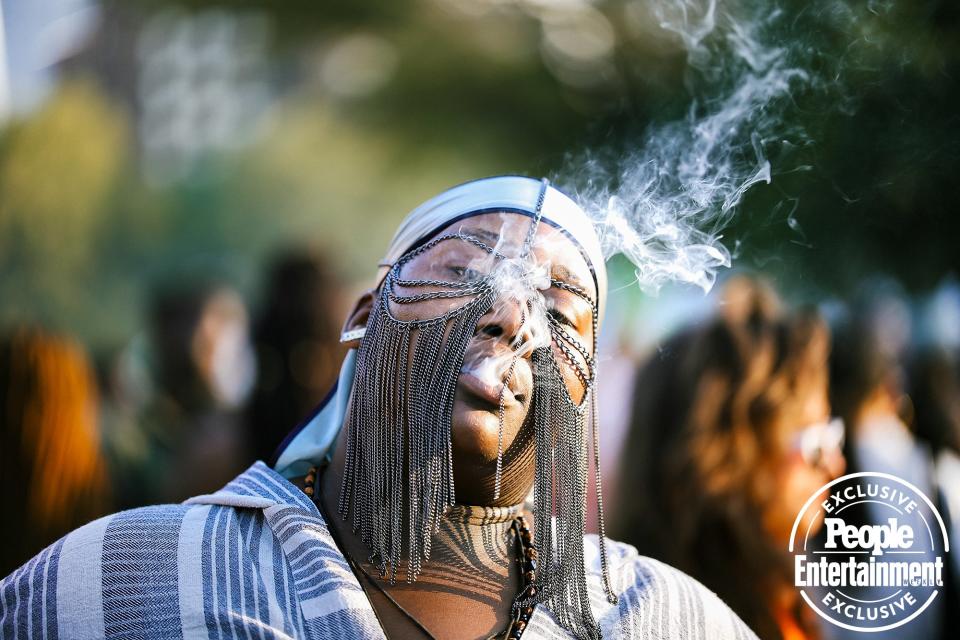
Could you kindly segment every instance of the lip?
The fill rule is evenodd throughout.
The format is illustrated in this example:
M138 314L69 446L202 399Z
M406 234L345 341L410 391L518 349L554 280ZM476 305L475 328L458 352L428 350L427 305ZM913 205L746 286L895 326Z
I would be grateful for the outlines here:
M503 391L503 402L505 407L518 403L517 398L508 386L502 384L492 384L488 381L480 378L471 373L461 372L458 382L458 388L478 400L489 406L484 408L495 411L499 409L501 388Z

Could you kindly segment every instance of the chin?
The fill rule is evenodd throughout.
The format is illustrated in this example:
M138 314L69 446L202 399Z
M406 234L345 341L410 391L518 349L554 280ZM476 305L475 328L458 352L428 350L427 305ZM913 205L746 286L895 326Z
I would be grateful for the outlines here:
M451 434L452 446L455 454L464 460L476 464L488 463L495 460L497 456L499 423L498 415L493 412L464 406L459 402L455 402L452 415ZM508 443L504 441L503 445L505 449Z

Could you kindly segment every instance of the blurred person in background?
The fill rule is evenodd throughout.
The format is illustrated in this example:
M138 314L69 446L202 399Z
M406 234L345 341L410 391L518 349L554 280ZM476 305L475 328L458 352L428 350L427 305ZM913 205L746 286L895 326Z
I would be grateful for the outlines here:
M930 497L930 449L918 441L909 426L912 421L913 407L910 397L906 393L906 374L904 363L910 340L911 325L909 306L896 284L886 281L876 281L868 285L847 311L838 315L833 323L834 345L830 360L830 396L834 411L843 418L848 428L847 457L851 471L872 471L893 474L915 485Z
M338 342L341 313L339 284L327 261L317 252L306 250L290 250L280 254L270 267L259 317L255 324L253 339L256 352L257 372L256 382L247 406L245 418L248 437L255 459L269 460L290 428L304 420L323 399L335 381L345 351Z
M715 316L672 337L641 369L635 382L631 432L621 459L619 504L612 510L619 515L614 535L636 545L639 551L679 567L716 592L762 639L798 640L818 637L816 620L793 586L792 561L786 550L794 518L810 495L844 471L842 423L832 420L827 392L827 362L830 340L826 323L813 311L784 312L773 290L756 278L741 276L731 279L724 288Z
M923 306L916 334L916 352L912 360L908 378L909 391L914 407L914 430L918 438L929 446L935 470L934 477L953 521L956 538L960 539L960 283L949 277L933 293ZM960 569L960 554L953 554L956 565Z
M142 406L135 407L131 422L111 433L111 444L119 486L123 488L122 505L127 507L162 502L179 502L193 495L214 490L232 478L247 465L249 454L239 410L249 391L254 373L254 358L250 344L246 307L236 292L220 284L194 283L184 279L157 289L150 306L147 356L151 388L143 393Z
M910 395L914 409L915 436L929 447L935 468L938 472L934 474L937 486L942 489L960 489L960 477L955 470L960 459L960 391L960 354L944 349L932 348L919 352L912 363L909 377Z
M915 402L908 393L906 363L911 345L912 322L908 302L899 285L888 279L875 279L868 282L846 310L838 314L832 323L834 343L830 359L830 390L831 404L847 425L846 455L849 473L874 472L889 474L909 482L934 501L938 500L931 447L913 432ZM946 621L946 598L936 598L922 615L894 630L871 633L874 640L901 638L933 639L952 636L944 625ZM889 513L871 502L852 507L849 513L862 522L884 522ZM845 591L851 598L870 601L880 597L879 591L869 588L848 587ZM828 638L858 638L860 633L829 625L824 635ZM932 554L921 559L934 561Z
M0 337L0 484L3 488L5 509L15 516L0 529L0 573L7 574L40 550L71 530L108 512L111 504L106 465L102 454L98 418L98 393L92 367L84 350L73 341L31 328L19 328Z
M929 496L936 504L948 527L950 540L956 545L960 539L960 353L944 346L929 346L916 355L910 369L909 388L914 410L915 437L930 448L932 470L931 478L937 491ZM960 621L960 553L948 553L948 575L942 629L956 629Z
M938 495L929 497L936 502L949 528L950 539L956 543L960 538L960 285L952 278L947 278L921 306L915 337L915 350L909 366L908 388L913 408L913 430L917 439L928 447L931 455L932 476ZM956 629L960 621L960 553L949 553L949 575L943 629Z

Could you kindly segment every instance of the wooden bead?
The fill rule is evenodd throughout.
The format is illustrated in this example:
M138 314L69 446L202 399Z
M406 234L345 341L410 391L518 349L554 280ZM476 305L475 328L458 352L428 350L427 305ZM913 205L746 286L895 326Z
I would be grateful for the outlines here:
M317 467L311 467L304 478L304 485L305 485L303 490L306 495L312 497L314 493L313 485L315 484L316 479Z
M523 594L527 597L532 597L536 595L537 591L535 586L531 584L527 588Z
M528 571L524 574L524 578L525 578L527 582L532 582L534 581L536 576L534 571Z

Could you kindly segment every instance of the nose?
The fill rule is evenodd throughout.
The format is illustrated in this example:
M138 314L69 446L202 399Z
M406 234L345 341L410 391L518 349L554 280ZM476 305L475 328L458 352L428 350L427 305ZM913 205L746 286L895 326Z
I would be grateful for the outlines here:
M477 335L483 335L496 339L502 340L512 348L516 348L530 340L530 333L527 304L516 300L498 300L490 310L479 319L476 331Z
M846 460L841 450L837 449L825 454L821 464L824 470L829 474L831 478L841 477L846 469Z

